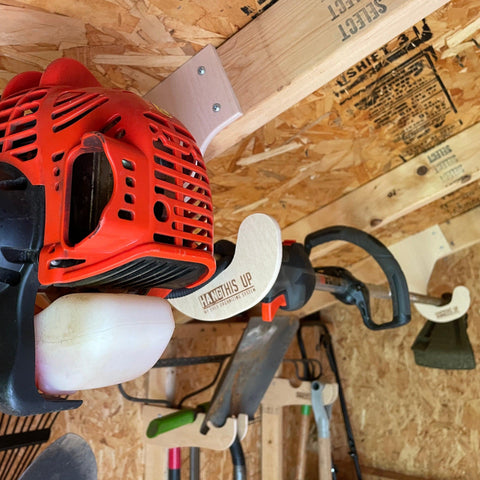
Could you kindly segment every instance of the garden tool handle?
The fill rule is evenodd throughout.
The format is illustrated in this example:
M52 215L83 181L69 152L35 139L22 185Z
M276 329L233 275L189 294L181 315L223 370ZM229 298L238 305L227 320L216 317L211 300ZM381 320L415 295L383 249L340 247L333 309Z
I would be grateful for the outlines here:
M153 419L148 425L146 434L148 438L154 438L161 434L194 422L198 412L206 412L209 406L209 402L200 403L196 408L190 408L182 409L166 415Z
M146 434L148 438L154 438L161 434L194 422L195 421L196 413L194 409L185 409L164 416L153 419L148 426Z
M375 323L370 318L364 317L364 322L367 327L373 330L378 330L398 327L404 325L410 321L411 317L409 294L406 280L399 264L387 247L370 234L352 227L344 226L332 226L312 233L306 236L304 244L308 255L315 246L332 241L339 240L355 244L363 249L374 258L386 275L392 294L393 317L392 321L380 324Z
M332 480L331 461L331 442L330 438L322 438L318 437L318 453L319 465L318 463L319 471L319 480Z
M305 480L305 479L307 448L310 418L310 413L311 407L308 405L302 405L302 411L300 427L300 431L298 443L298 447L297 464L295 480Z
M323 402L323 393L324 385L317 381L311 383L311 395L312 407L317 428L318 444L318 452L319 480L332 480L332 468L331 447L329 425L329 413Z
M181 447L172 447L174 448L169 448L168 453L169 460L168 475L168 480L181 480Z
M190 479L188 480L200 480L200 448L198 447L190 447Z

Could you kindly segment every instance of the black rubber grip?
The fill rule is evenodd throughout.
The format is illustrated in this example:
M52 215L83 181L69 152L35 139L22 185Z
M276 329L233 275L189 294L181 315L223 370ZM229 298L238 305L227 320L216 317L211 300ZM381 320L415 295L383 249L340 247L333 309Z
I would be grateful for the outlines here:
M39 287L38 276L38 256L43 244L45 216L45 192L43 186L32 185L19 169L0 161L0 203L1 207L0 222L0 412L15 416L26 416L60 411L80 407L82 400L64 400L59 397L55 399L40 394L35 383L35 355L34 310L36 293Z
M404 275L399 264L387 247L370 234L352 227L344 226L332 226L312 233L306 236L304 244L307 254L310 255L312 248L325 243L338 240L352 243L362 248L374 258L381 268L387 277L392 295L393 313L393 321L380 324L375 323L369 319L365 323L367 327L373 330L378 330L398 327L406 324L410 321L411 317L409 294L407 283Z

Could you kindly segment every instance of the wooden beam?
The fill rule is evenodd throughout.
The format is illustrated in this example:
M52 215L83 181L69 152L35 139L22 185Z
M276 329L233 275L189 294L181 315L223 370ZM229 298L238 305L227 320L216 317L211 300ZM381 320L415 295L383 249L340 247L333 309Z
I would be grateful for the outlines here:
M475 245L480 241L480 207L476 207L462 215L451 219L440 225L443 234L454 252L456 252Z
M283 237L302 241L307 234L328 226L341 224L355 227L369 232L373 232L414 211L479 179L480 179L480 165L478 152L480 148L480 124L477 124L402 165L355 190L284 229L282 233ZM339 246L336 242L316 247L312 252L312 260L318 259Z
M218 48L218 52L245 115L229 126L215 137L205 155L206 160L215 157L352 66L383 45L448 2L448 0L358 0L329 1L309 0L279 0L276 4L242 29Z
M412 212L374 231L374 236L387 246L394 244L433 226L440 225L473 209L480 205L480 181L477 180ZM318 260L318 265L337 265L347 267L356 263L367 256L366 252L359 248L349 244L346 244L340 248L335 250Z

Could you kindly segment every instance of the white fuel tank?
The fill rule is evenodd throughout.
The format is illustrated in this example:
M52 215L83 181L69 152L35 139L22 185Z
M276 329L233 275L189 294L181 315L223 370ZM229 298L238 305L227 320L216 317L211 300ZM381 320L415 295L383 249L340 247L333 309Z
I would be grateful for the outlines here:
M166 347L173 333L174 323L171 307L167 301L161 298L127 294L77 293L61 297L35 316L35 334L36 380L38 388L45 393L55 395L72 393L78 390L91 389L114 385L134 379L146 373L157 361Z

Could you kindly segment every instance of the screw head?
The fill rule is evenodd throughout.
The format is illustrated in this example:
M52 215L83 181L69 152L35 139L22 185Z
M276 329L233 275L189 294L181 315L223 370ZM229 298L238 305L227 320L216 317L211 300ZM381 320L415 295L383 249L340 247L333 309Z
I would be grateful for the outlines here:
M204 75L206 72L206 70L204 66L199 66L197 70L197 73L200 75Z
M221 109L221 104L217 103L214 103L212 107L212 110L215 112L219 112Z
M419 168L418 166L417 173L420 177L421 176L425 175L428 171L428 167L424 166L426 165L421 165Z

